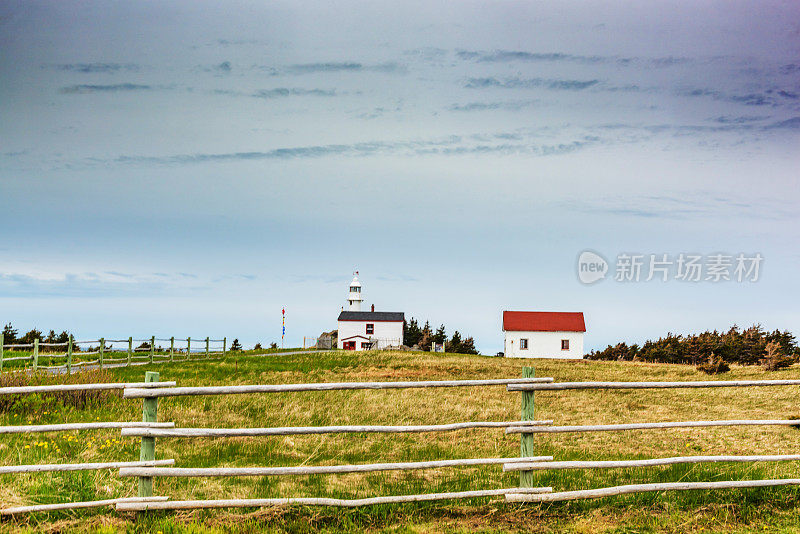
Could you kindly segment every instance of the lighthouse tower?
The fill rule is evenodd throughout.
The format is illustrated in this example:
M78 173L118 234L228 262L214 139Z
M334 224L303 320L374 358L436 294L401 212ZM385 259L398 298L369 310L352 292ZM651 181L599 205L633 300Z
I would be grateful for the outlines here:
M361 305L363 300L361 290L362 289L361 284L358 279L358 270L354 274L354 278L350 284L348 298L349 307L348 311L361 311Z

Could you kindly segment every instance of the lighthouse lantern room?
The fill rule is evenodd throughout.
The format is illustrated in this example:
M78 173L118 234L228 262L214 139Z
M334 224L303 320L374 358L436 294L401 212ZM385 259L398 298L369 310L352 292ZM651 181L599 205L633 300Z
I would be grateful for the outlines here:
M348 297L349 311L361 311L361 305L363 301L361 290L362 289L361 284L358 278L358 270L354 274L354 278L350 284Z

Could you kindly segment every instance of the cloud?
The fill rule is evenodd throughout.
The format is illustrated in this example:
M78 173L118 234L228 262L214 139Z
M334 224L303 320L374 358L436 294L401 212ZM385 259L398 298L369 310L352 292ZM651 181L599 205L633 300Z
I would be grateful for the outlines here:
M101 85L85 84L63 87L58 91L63 94L88 94L95 93L118 92L143 91L151 90L154 88L150 85L146 85L127 83L123 83L121 84Z
M454 104L446 108L451 111L467 112L478 111L506 110L515 111L528 107L539 101L533 100L527 101L488 102L472 102L465 104Z
M768 116L721 116L711 119L715 122L723 124L744 124L761 121L770 117Z
M652 58L585 55L577 55L555 52L548 52L544 53L513 50L497 50L489 52L481 51L457 50L456 55L459 59L482 63L537 62L569 62L589 65L594 64L616 64L626 66L640 66L656 68L663 68L690 63L694 60L689 58L669 56Z
M597 85L600 80L566 80L554 79L532 78L525 79L517 78L507 78L503 80L492 77L484 77L482 78L469 78L464 86L466 88L482 88L497 87L511 89L522 88L526 89L533 88L544 88L554 90L582 90Z
M168 165L218 162L303 159L337 156L362 157L381 155L406 155L410 156L435 155L500 154L514 154L538 156L546 156L570 153L602 142L600 137L588 135L581 136L574 140L561 143L543 144L523 141L511 144L505 141L521 139L519 134L509 134L501 133L488 136L479 136L478 141L487 137L499 142L470 142L459 136L452 136L439 139L390 142L378 141L349 144L294 147L252 152L184 154L168 156L121 156L115 159L115 163Z
M780 121L763 127L767 130L780 129L785 129L796 130L800 129L800 116L798 116L782 121Z
M780 219L793 216L790 206L781 204L771 199L746 199L714 193L701 191L688 195L645 195L626 197L606 197L591 201L581 200L569 200L553 203L556 208L573 210L591 214L606 214L627 217L642 218L681 219L715 217L746 217L760 219Z
M395 62L388 62L373 64L364 64L360 62L352 61L343 61L341 62L319 62L311 63L293 64L281 67L260 65L255 65L252 68L266 72L273 76L286 75L300 75L320 73L338 73L371 72L398 73L404 73L408 70L405 65Z
M119 63L76 63L72 64L63 64L50 66L58 70L85 73L115 73L123 71L124 72L137 72L140 70L140 66L132 63L123 64Z
M260 90L252 94L252 97L268 99L295 96L323 96L327 97L336 96L336 90L292 88L286 88L282 87L280 88L268 89Z
M535 62L570 61L584 63L593 63L608 62L610 58L605 58L598 56L579 56L561 53L536 53L521 51L498 50L491 52L482 52L461 50L457 50L456 55L459 59L480 62L502 63L514 61Z

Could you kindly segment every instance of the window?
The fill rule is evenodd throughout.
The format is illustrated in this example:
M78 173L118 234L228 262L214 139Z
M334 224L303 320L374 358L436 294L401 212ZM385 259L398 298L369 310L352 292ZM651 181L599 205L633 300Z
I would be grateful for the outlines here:
M371 347L371 343L367 342L362 342L361 344L361 348L365 350L369 350Z
M527 350L528 348L528 339L526 338L521 338L520 341L520 350Z
M366 324L366 334L374 334L374 324L370 323Z
M561 349L564 350L569 350L569 340L567 339L562 339L561 342Z
M350 292L356 293L360 293L361 289L360 287L356 286L351 286L350 288Z

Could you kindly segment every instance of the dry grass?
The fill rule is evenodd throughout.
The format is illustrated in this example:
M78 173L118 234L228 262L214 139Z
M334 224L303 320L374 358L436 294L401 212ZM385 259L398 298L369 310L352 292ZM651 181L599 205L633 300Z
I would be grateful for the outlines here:
M412 532L465 531L532 531L561 530L566 532L639 531L743 530L795 521L796 490L789 489L632 496L591 502L541 506L523 506L486 501L381 507L352 511L313 509L197 512L155 514L139 521L105 510L31 516L0 526L10 530L33 528L71 530L100 527L165 531L205 522L211 530L261 531L266 526L281 531L327 530L340 531L405 529ZM363 424L429 424L476 420L518 420L521 395L496 387L360 391L343 391L203 397L164 398L159 402L159 419L185 427L234 427ZM196 362L158 367L163 379L187 385L517 377L525 364L535 364L537 376L551 376L558 380L702 380L705 376L688 366L590 361L521 360L421 353L330 354L240 357L238 362ZM519 435L505 435L501 429L403 435L359 434L216 439L159 439L156 457L175 458L179 467L340 464L519 455ZM798 413L796 387L662 390L537 392L535 416L562 424L643 422L668 420L794 418ZM176 479L156 479L155 492L175 499L295 496L363 497L377 495L516 486L518 474L502 472L499 467L472 468L327 476ZM733 454L796 453L800 433L791 427L752 427L540 435L536 439L538 452L562 459L610 459L696 454ZM138 459L138 441L108 431L65 435L14 436L0 441L0 456L4 464ZM572 471L537 473L537 482L562 490L654 480L717 480L743 478L796 477L796 463L694 466L588 472ZM114 472L0 476L0 499L5 504L101 499L135 494L135 479L119 479ZM111 398L105 404L79 407L56 403L34 412L23 408L0 415L3 424L130 419L141 417L141 401ZM795 367L768 374L759 368L734 367L724 378L799 378L800 369ZM145 368L116 370L119 381L140 381Z

